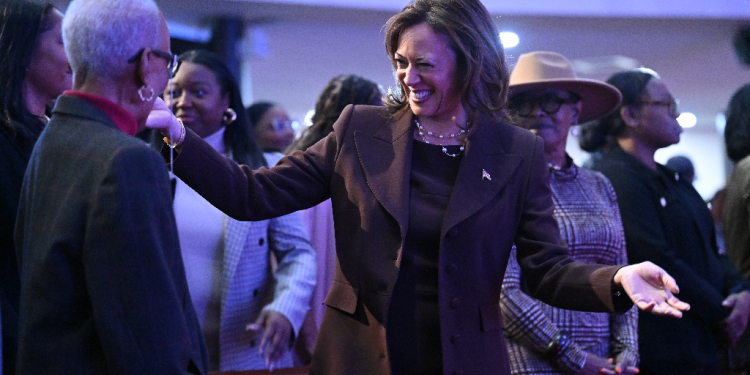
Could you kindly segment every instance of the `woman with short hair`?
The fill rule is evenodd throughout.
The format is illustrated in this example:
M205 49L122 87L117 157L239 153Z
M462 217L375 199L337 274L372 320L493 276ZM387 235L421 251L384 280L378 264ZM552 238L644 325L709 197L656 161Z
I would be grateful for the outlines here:
M18 358L16 375L120 374L206 374L206 349L187 286L172 207L169 177L159 154L134 135L143 128L156 100L177 68L176 56L170 53L169 31L162 13L152 0L72 0L62 23L65 46L74 77L74 87L58 98L49 121L33 149L22 186L15 235L21 281Z

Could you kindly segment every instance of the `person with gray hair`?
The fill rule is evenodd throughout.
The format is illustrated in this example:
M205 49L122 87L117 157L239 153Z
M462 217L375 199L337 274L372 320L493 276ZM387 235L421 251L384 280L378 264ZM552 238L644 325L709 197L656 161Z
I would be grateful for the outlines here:
M535 51L520 55L509 78L509 94L510 112L517 125L541 137L548 166L548 176L554 207L553 214L558 223L561 237L567 243L570 256L574 260L592 264L619 265L628 264L623 230L615 193L610 183L602 174L577 167L566 151L566 145L571 127L580 122L585 122L606 116L619 106L621 95L615 87L600 81L577 77L570 61L562 54L546 51ZM500 300L512 374L635 374L638 360L637 311L633 308L622 314L593 313L556 308L528 295L524 282L525 274L512 255L504 277Z
M164 90L178 63L170 51L169 33L163 16L153 0L73 0L63 20L63 40L73 72L73 89L60 96L31 156L22 186L15 237L21 277L20 332L17 374L206 374L206 349L187 286L172 207L170 183L160 155L133 135L143 129L158 93Z

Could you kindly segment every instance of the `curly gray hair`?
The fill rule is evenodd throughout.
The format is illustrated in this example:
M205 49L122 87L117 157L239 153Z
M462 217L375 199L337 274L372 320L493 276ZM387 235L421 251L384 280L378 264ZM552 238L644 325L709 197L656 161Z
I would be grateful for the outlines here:
M144 47L156 48L160 40L160 12L153 0L72 0L66 12L63 22L63 35L66 53L73 72L84 77L91 73L106 77L118 77L125 69L129 59Z

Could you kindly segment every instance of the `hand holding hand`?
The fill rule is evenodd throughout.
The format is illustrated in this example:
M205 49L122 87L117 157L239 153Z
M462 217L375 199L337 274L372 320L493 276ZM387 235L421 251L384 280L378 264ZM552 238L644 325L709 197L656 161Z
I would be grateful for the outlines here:
M292 337L292 326L288 319L282 314L276 311L270 310L263 310L256 322L247 326L247 330L257 332L265 329L261 342L258 349L259 355L264 356L264 360L266 367L272 370L276 362L280 360L283 354L290 349L290 344Z
M586 353L587 357L583 367L575 375L599 375L604 374L615 375L615 366L609 361L603 358L597 356L591 353Z
M637 307L642 310L651 312L657 315L668 315L680 318L683 311L689 310L690 305L681 301L673 295L679 293L679 289L674 279L661 268L650 262L643 262L637 264L626 266L618 270L614 278L615 283L622 285L626 292Z
M605 359L588 352L587 357L583 367L580 371L575 374L580 375L598 375L603 374L607 375L628 374L638 374L640 370L631 363L615 363L613 358Z
M730 314L723 322L725 334L731 346L734 347L737 341L746 329L750 315L750 292L746 291L742 291L742 292L729 295L722 303L723 306L733 308Z
M614 364L615 372L617 374L638 374L640 371L638 367L636 367L636 362L634 358L627 360L623 358L619 358L615 359L611 358L608 360Z
M170 133L176 136L180 134L180 125L170 109L161 98L157 97L154 101L153 107L146 121L146 127L152 129L156 129L166 136L170 137Z

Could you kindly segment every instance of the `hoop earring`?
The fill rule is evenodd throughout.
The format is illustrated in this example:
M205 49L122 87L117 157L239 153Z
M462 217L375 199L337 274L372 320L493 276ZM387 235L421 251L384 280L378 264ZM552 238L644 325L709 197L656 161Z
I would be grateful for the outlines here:
M150 91L150 95L147 99L142 93L142 89L143 90L147 88L144 84L142 87L138 89L138 94L140 98L141 101L149 101L153 100L155 94L153 88L148 88Z
M228 125L232 123L237 119L237 115L236 111L231 108L228 108L224 111L223 116L223 121L225 125Z

